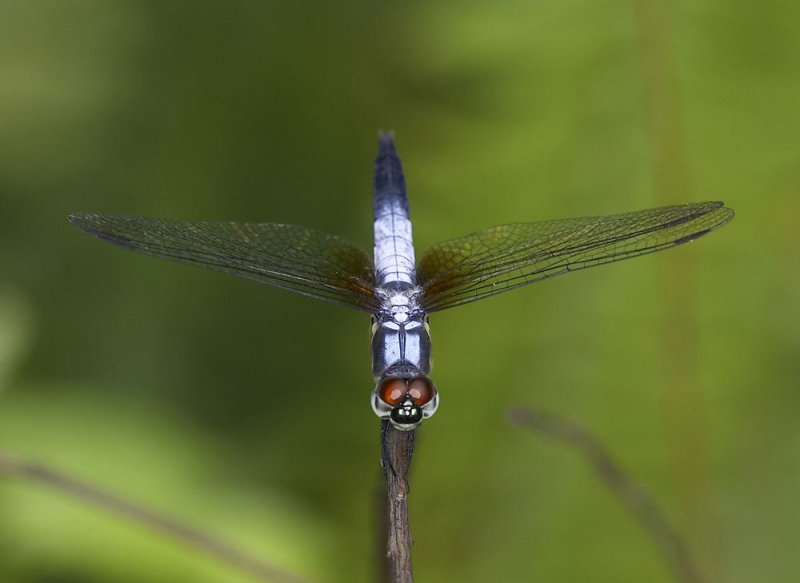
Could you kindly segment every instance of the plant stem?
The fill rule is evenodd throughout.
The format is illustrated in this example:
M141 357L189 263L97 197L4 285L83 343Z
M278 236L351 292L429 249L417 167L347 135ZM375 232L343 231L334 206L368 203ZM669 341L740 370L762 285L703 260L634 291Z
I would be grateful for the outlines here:
M673 572L676 580L682 583L702 583L702 578L685 542L678 532L672 528L663 513L649 495L622 467L613 457L600 440L578 424L532 408L520 408L512 410L510 415L512 423L538 431L547 436L572 446L582 454L597 476L619 500L624 507L636 517L645 531L656 544L664 560Z
M39 463L20 459L0 451L0 475L15 477L45 485L63 494L67 494L88 504L138 523L190 546L206 555L214 557L240 571L248 574L261 581L275 583L303 583L305 580L284 571L263 560L250 555L211 534L184 523L177 519L135 502L130 501L110 492Z
M413 583L411 552L412 540L408 515L408 496L409 492L408 475L412 459L414 440L414 431L398 431L385 419L381 426L381 437L382 449L381 462L386 480L386 555L391 583Z

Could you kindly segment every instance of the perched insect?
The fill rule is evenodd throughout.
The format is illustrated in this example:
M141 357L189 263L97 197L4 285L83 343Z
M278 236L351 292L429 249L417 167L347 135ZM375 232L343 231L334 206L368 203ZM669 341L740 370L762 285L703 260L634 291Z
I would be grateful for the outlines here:
M301 226L267 223L193 222L132 216L83 213L68 217L75 226L104 240L146 254L241 276L311 297L372 313L372 371L377 383L372 395L372 408L379 417L387 419L398 429L410 430L437 411L439 394L429 377L431 369L428 314L478 300L557 275L667 249L696 239L728 223L735 214L721 202L702 202L601 217L591 217L496 226L432 246L417 263L414 251L405 180L391 134L381 134L375 168L374 191L374 256L345 239Z

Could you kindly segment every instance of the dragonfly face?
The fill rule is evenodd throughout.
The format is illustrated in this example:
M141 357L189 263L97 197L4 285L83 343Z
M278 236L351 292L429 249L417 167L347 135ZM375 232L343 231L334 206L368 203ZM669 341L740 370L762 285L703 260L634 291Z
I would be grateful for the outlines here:
M561 274L655 252L692 241L728 223L735 213L720 202L705 202L672 206L616 215L495 226L433 246L416 261L404 175L391 135L382 133L375 168L374 211L375 247L371 255L347 240L302 226L269 223L195 222L131 216L84 213L68 217L79 228L106 241L150 255L231 274L373 314L372 371L377 384L371 399L374 412L401 430L412 429L436 412L439 394L428 377L431 367L428 314L491 296Z
M381 379L373 392L372 405L374 411L380 418L388 418L392 425L401 430L411 430L435 413L439 402L438 392L430 379L426 376L417 374L409 377L387 376Z

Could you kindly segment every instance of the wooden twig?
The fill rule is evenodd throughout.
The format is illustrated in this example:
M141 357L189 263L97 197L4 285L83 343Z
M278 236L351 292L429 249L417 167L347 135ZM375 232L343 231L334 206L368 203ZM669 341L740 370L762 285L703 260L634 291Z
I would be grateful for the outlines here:
M408 474L412 459L414 440L414 431L400 431L391 426L385 419L381 425L381 437L382 449L381 462L386 480L386 555L391 583L413 583L411 552L412 539L410 530L408 514L408 497L409 491Z
M662 512L644 489L633 480L613 457L600 440L578 424L541 411L529 408L511 410L510 416L512 423L539 431L547 436L572 446L581 453L599 478L619 500L636 518L650 537L656 544L664 560L672 571L677 581L684 583L702 583L702 578L684 540L670 525Z
M20 459L0 451L0 475L14 477L39 483L91 505L146 526L152 530L171 537L207 555L212 556L238 570L253 576L257 580L274 583L302 583L306 581L242 551L215 536L140 504L130 501L110 492L72 477L62 472L41 464Z

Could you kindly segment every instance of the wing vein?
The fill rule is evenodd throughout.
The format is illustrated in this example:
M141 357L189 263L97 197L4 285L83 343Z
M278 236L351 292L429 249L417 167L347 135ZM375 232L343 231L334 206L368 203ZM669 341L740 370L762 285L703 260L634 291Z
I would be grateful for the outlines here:
M655 252L689 242L722 226L733 218L734 212L719 201L667 207L604 217L593 217L496 226L456 239L435 245L421 259L418 268L420 283L424 287L423 307L429 311L441 310L500 293L557 275Z

